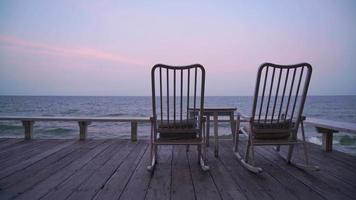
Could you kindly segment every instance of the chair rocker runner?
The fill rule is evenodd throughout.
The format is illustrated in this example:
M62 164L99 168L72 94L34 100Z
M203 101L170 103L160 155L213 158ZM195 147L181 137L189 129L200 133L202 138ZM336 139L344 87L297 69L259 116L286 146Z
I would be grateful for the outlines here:
M186 66L170 66L161 64L157 64L151 69L152 101L153 115L151 118L151 138L150 142L151 154L151 163L146 169L153 171L157 162L157 151L158 145L196 145L198 150L198 161L204 171L210 169L206 164L206 141L204 125L205 121L203 117L204 109L205 70L201 65L197 64ZM189 108L193 108L193 112L189 112Z
M281 145L286 145L289 147L286 161L291 163L294 146L299 144L303 145L305 160L305 164L293 163L299 168L316 170L320 169L318 167L309 165L307 146L305 138L302 114L312 73L312 68L310 64L306 63L291 65L278 65L270 63L265 63L260 66L258 70L252 109L252 114L247 125L241 128L239 123L240 117L238 114L237 129L248 136L245 155L243 158L239 153L238 149L239 137L239 131L236 132L235 139L234 154L245 168L255 173L262 172L262 168L254 166L254 146L272 145L276 146L277 153ZM300 141L297 137L299 125L301 128L302 137Z

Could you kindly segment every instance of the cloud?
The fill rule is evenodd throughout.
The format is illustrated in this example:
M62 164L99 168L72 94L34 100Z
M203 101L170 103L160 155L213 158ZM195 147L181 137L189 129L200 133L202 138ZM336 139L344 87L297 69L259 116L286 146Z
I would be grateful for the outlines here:
M112 62L119 63L124 63L128 64L141 65L139 66L145 65L144 62L113 53L104 51L98 49L85 47L65 47L57 45L52 45L33 41L21 39L16 37L4 35L0 35L0 43L6 44L18 48L24 49L31 52L39 54L50 54L60 56L76 57L82 59L94 59Z

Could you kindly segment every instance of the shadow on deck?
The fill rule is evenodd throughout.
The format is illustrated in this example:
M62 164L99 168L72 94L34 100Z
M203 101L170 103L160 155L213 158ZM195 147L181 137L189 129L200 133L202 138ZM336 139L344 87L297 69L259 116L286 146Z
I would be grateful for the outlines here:
M270 147L257 147L256 162L265 170L262 174L256 175L249 172L242 167L232 154L232 145L230 141L220 141L220 158L215 158L210 148L209 157L210 172L202 172L197 162L197 154L193 146L187 154L185 146L166 146L160 147L157 167L153 175L145 169L149 162L149 154L148 141L140 141L133 143L128 140L120 140L116 139L76 141L72 140L38 140L24 141L20 139L0 139L0 199L163 199L305 199L354 199L356 195L356 158L339 152L326 153L321 150L320 146L309 144L311 161L321 167L321 171L315 172L303 171L285 163ZM298 160L302 150L297 150L294 158Z

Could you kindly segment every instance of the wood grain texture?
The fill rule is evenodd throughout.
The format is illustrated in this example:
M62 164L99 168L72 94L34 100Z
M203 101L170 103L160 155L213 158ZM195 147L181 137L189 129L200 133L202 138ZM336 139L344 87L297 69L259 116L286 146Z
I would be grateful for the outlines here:
M356 171L356 158L337 151L329 153L323 152L320 146L309 144L311 162L320 166L322 171L303 171L285 162L271 147L256 147L256 164L263 167L264 171L257 175L249 172L241 166L232 153L232 141L220 140L220 152L219 157L215 159L213 147L209 149L208 156L210 171L204 172L198 166L196 148L191 147L188 153L185 146L160 146L157 167L153 174L146 170L149 160L148 141L140 140L136 142L114 139L77 141L73 140L41 140L23 141L16 139L0 139L0 154L3 160L0 165L0 199L165 199L292 199L353 199L356 195ZM303 162L303 153L300 149L296 148L293 161ZM284 157L287 152L285 148L281 148L281 153ZM241 144L240 151L244 148Z

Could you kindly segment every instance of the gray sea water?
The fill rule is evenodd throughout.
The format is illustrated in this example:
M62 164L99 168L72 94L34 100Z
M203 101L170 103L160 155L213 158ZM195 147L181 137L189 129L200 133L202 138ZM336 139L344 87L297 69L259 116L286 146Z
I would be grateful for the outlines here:
M0 115L17 116L91 116L95 117L108 116L138 116L147 117L151 115L151 97L147 96L117 96L113 97L109 96L50 96L0 96ZM304 115L317 118L356 123L356 96L308 96L304 111ZM74 122L36 122L34 126L34 138L78 138L79 126ZM88 138L130 138L130 123L105 123L99 122L90 124L88 131ZM251 113L252 97L248 96L208 96L205 100L205 107L213 106L224 107L228 106L237 107L239 111L247 114ZM337 133L334 138L334 145L336 149L356 155L356 135L344 133ZM0 121L0 137L23 138L23 128L21 123L16 121ZM313 127L307 125L306 130L308 140L314 143L321 144L321 135L317 133ZM149 124L139 124L138 133L138 138L149 138L150 128ZM219 123L219 135L231 135L228 123Z

